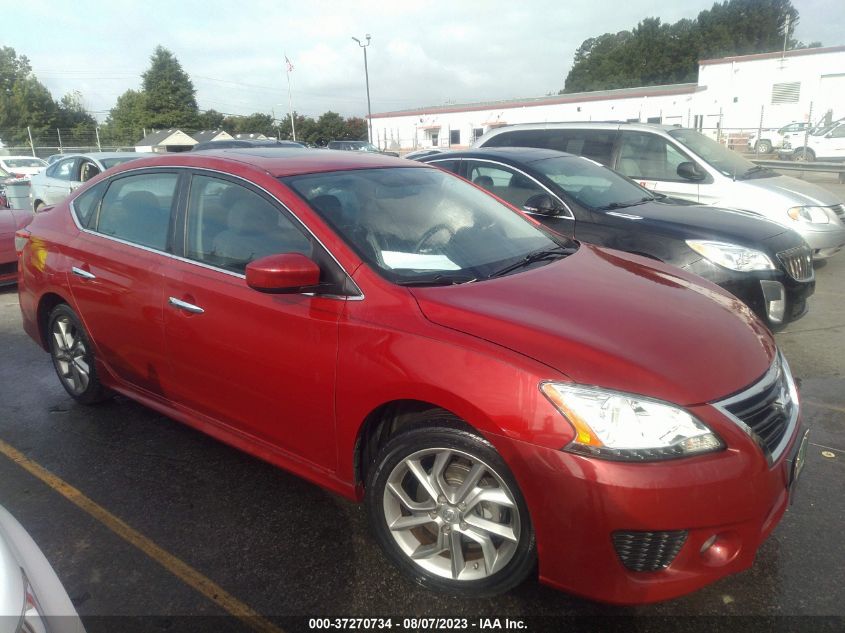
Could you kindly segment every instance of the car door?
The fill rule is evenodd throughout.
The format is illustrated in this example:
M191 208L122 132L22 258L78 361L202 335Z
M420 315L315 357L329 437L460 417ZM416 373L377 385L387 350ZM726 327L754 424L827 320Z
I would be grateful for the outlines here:
M462 170L466 178L516 207L535 217L558 233L572 237L575 233L575 217L570 209L560 197L532 176L515 166L489 159L469 159L462 159ZM530 210L531 206L527 204L531 199L543 194L550 197L559 205L560 213L555 216L535 213Z
M98 351L98 356L117 377L148 393L163 396L163 378L168 369L162 320L162 263L169 259L171 217L176 205L179 174L171 170L144 170L104 181L73 201L74 213L83 229L69 245L67 253L70 268L67 272L74 303Z
M32 197L40 199L47 205L51 205L56 204L64 200L73 190L72 177L78 161L77 157L69 157L56 162L45 170L43 177L39 178L43 187L42 191L34 191Z
M326 468L335 468L334 431L334 394L339 317L345 304L344 297L300 294L264 294L247 286L244 273L247 262L269 254L299 252L315 259L330 280L341 274L325 251L288 211L260 190L223 176L194 172L183 225L182 258L168 262L163 300L165 335L173 373L168 389L173 399L210 420L249 435Z
M692 163L696 165L696 161L663 136L654 133L638 131L622 131L616 168L617 171L637 182L643 187L670 196L697 202L701 201L700 183L689 180L679 175L678 168L682 163Z

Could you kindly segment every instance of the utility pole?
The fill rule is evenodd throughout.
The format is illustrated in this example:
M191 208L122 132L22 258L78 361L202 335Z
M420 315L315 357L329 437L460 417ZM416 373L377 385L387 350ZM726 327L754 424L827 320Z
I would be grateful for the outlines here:
M30 126L27 126L28 135L32 153L33 157L37 156L36 155L36 154L32 137L31 130Z
M294 112L292 106L292 97L290 75L294 67L287 56L285 55L286 70L288 86L289 100L289 110L291 122L292 134L292 140L296 142L295 123Z
M789 30L790 22L790 15L787 13L785 17L784 28L784 40L782 56L782 62L785 57L785 52L787 47Z
M95 132L98 151L102 151L100 139L99 134L99 127L95 125Z
M363 43L357 37L351 37L363 50L364 56L365 76L368 112L368 140L371 144L373 141L372 129L371 110L370 95L368 75L367 48L370 44L371 36L367 33L365 37L367 43Z

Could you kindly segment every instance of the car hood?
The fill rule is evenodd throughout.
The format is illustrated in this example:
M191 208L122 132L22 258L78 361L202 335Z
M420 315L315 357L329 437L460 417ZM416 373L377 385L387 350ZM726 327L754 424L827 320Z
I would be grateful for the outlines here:
M657 231L668 230L682 237L714 239L744 244L758 243L780 234L786 230L783 225L778 224L751 212L723 209L699 205L674 204L660 201L656 201L614 211L621 215L606 215L607 220L615 223L618 220L636 223L636 227L653 229ZM634 216L643 220L634 219L624 216Z
M718 201L721 205L758 212L785 224L791 222L785 213L788 209L795 206L832 206L842 203L837 195L823 188L808 182L787 176L780 176L735 181L732 190L732 194Z
M534 269L492 280L446 287L411 288L424 316L433 322L497 344L539 361L579 383L646 395L682 405L690 405L717 400L748 386L765 373L777 352L770 332L742 302L713 284L675 268L632 255L582 244L576 255Z
M0 209L0 235L14 234L19 229L28 225L32 218L32 213L26 210L20 209Z

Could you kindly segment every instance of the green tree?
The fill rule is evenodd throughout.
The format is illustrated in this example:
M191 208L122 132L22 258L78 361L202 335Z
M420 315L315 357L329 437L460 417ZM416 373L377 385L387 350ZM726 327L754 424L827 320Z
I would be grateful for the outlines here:
M209 109L199 114L197 122L197 128L203 130L214 130L221 129L226 116L221 113L213 109Z
M662 24L659 18L645 18L632 30L586 39L577 50L562 93L696 81L699 59L775 51L782 49L784 26L789 18L788 46L792 49L805 46L791 38L799 15L789 0L727 0L701 12L695 20L684 19L672 24Z
M79 130L85 128L90 129L96 126L96 121L92 115L88 112L84 106L81 93L78 91L73 91L64 96L58 104L60 123L59 127Z
M122 144L133 144L142 138L147 119L146 96L144 92L133 90L128 90L117 99L116 105L111 109L104 126L102 137L111 143Z
M172 52L159 45L151 57L151 67L141 75L146 102L146 118L143 122L145 127L156 128L183 127L192 129L197 126L199 113L195 95L196 91L190 78Z

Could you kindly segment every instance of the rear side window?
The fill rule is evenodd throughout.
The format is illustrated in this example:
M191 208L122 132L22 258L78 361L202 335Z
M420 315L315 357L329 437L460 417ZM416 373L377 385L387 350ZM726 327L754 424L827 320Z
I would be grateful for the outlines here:
M92 222L96 217L96 212L103 194L107 186L107 182L102 182L83 193L73 201L73 205L78 221L83 227L88 228Z
M606 166L610 166L612 161L613 147L618 131L614 129L557 129L551 128L539 130L517 130L505 132L493 137L485 143L483 147L532 147L548 149L569 153L589 158Z
M49 177L64 180L71 180L71 175L72 169L76 160L75 158L68 158L70 159L59 160L48 168L46 174Z
M111 181L100 206L95 230L100 233L159 250L166 250L172 209L177 187L178 175L174 173L146 173L121 178Z
M434 161L429 164L456 174L459 174L460 162L459 160L437 160L439 161Z

